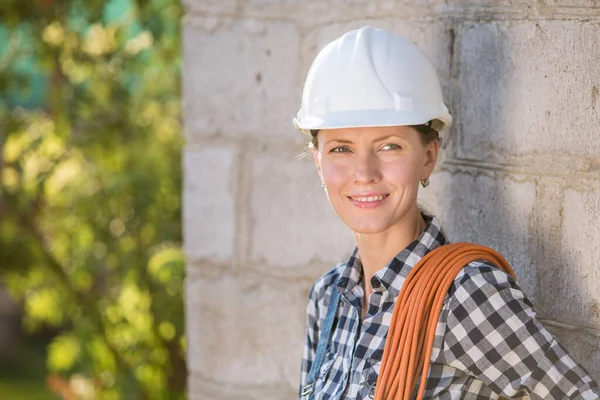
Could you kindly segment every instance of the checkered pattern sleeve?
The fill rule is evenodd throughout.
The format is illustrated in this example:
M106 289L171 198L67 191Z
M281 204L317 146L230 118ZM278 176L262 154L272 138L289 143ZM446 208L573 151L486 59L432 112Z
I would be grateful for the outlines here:
M319 316L319 312L317 304L317 292L314 286L310 292L306 315L306 333L301 366L301 377L300 388L303 386L306 381L315 356L318 342L319 331L318 326ZM301 388L300 390L300 394L302 392Z
M600 399L600 391L597 384L542 325L536 318L531 304L512 277L490 264L482 262L475 262L463 269L455 281L448 300L446 328L443 347L443 356L447 364L481 380L498 395L509 398L554 399Z

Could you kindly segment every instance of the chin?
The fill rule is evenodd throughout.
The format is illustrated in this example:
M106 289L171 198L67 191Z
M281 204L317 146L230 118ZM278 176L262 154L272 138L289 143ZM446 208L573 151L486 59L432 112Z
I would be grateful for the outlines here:
M345 225L354 232L360 234L375 234L383 232L389 229L391 226L388 221L377 221L372 219L365 221L344 221Z

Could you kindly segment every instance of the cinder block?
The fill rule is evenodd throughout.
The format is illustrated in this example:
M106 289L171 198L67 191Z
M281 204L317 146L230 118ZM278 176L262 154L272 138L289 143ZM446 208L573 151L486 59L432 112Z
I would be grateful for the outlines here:
M479 11L488 11L492 12L500 10L510 12L519 7L531 7L536 4L526 0L374 0L366 2L362 0L247 0L240 1L229 0L182 0L191 13L199 15L261 16L267 18L278 18L289 19L291 15L307 26L317 26L325 22L346 21L367 18L384 18L390 16L400 17L415 16L429 16L447 13L449 10L470 13L474 7Z
M239 6L239 0L182 0L183 5L190 15L191 14L196 13L205 15L210 14L233 14Z
M420 189L419 199L421 204L440 219L441 223L451 242L469 241L489 246L502 253L512 266L523 289L533 301L536 296L536 266L533 262L529 253L530 245L529 219L532 212L535 198L535 184L529 181L516 181L508 177L501 177L482 174L475 175L459 172L450 172L442 171L432 174L430 187Z
M189 11L199 15L216 15L254 16L259 15L264 18L295 19L306 26L315 26L326 21L350 20L359 18L385 16L395 9L404 9L408 6L418 6L436 4L444 4L443 0L405 0L401 2L394 0L374 0L367 2L363 0L330 0L326 1L318 0L245 0L241 1L229 0L222 1L210 0L183 0Z
M270 279L263 276L224 275L213 279L191 276L187 282L186 293L187 337L192 338L188 344L188 366L191 374L197 373L207 380L222 383L229 386L285 385L297 391L300 377L300 367L305 328L305 312L310 283Z
M208 380L198 374L190 374L187 386L190 400L232 400L249 399L272 400L293 399L298 397L299 381L299 372L298 377L292 389L287 383L270 385L235 385L229 384L225 385L221 382Z
M544 278L540 280L540 293L544 294L544 314L548 318L568 324L600 329L600 271L598 264L600 257L600 204L600 190L590 191L578 191L568 188L564 193L564 206L562 216L562 241L555 244L561 249L557 253L559 258L544 267Z
M593 12L593 11L597 11L600 7L600 3L596 0L544 0L545 4L552 7L564 7L570 9L576 8L577 7L583 9L588 9Z
M186 137L190 141L196 141L204 135L220 135L236 137L246 135L265 140L296 140L292 123L298 107L299 46L300 38L295 23L276 21L264 21L255 19L210 21L208 29L204 18L189 17L184 26L183 53L185 57L183 65L184 117Z
M234 188L236 153L234 149L222 147L213 147L197 151L185 150L183 159L184 171L183 215L183 225L185 253L189 260L208 258L214 261L227 261L232 258L235 235L235 221Z
M593 333L578 329L567 329L549 325L548 323L542 321L546 327L569 352L575 360L583 366L597 382L600 382L600 332Z
M251 259L253 263L262 263L277 268L288 269L303 266L314 260L331 261L333 267L337 262L345 261L354 247L351 231L341 222L329 205L323 190L320 186L319 178L311 156L301 160L294 160L292 156L278 156L264 155L254 159L252 166L252 192L250 200L250 213L252 220Z
M531 6L532 2L528 0L450 0L446 2L450 6L459 6L463 8L471 6L479 6L496 8L499 7L510 8L514 9L517 7L527 6Z
M590 39L600 37L600 23L552 20L549 21L464 22L457 31L459 65L457 117L459 140L459 156L471 159L498 161L530 155L546 157L570 155L581 157L596 157L600 152L600 136L590 134L591 127L600 125L600 105L598 101L600 86L600 41Z

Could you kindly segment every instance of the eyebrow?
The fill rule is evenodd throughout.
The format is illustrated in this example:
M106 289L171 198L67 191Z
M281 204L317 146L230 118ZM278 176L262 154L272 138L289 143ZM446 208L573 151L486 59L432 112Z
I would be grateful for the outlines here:
M397 135L391 134L390 134L378 138L373 141L376 142L387 140L393 137L395 138L402 139L402 138Z
M346 144L352 144L354 143L350 140L344 139L332 139L328 141L325 143L330 143L334 142Z
M397 135L391 134L374 139L373 142L378 142L386 140L393 137L395 138L402 139L402 138ZM353 144L354 142L350 140L344 139L331 139L331 140L326 143L328 143L335 142L345 144Z

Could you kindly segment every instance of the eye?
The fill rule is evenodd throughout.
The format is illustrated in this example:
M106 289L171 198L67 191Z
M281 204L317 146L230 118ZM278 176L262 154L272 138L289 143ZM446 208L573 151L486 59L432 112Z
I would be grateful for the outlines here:
M330 150L331 153L340 153L349 152L350 150L348 147L344 146L339 146Z
M389 143L384 145L380 148L383 150L394 150L401 149L401 146L398 145L393 143Z

